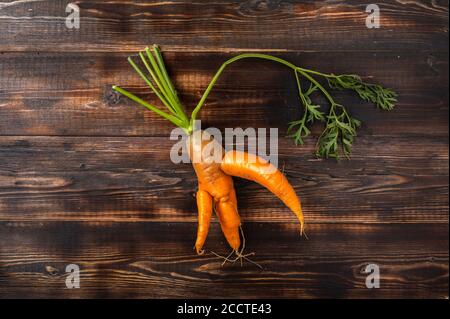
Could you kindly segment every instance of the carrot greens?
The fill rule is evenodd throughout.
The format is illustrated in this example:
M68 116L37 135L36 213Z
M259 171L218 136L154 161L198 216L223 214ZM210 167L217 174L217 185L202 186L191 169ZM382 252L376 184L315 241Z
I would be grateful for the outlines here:
M346 74L341 75L327 74L312 70L299 67L283 59L271 55L256 53L244 53L231 58L223 63L215 74L189 118L179 99L176 91L167 71L159 48L155 45L152 52L149 48L145 48L145 54L140 51L139 56L148 73L144 73L131 58L127 60L167 109L169 113L163 111L122 88L113 85L113 89L161 116L184 130L189 134L193 131L196 118L216 82L227 66L241 59L254 58L268 60L281 64L293 70L297 84L299 97L304 112L300 119L289 123L288 130L289 136L293 138L296 144L304 144L304 139L311 134L311 125L315 122L323 122L325 127L316 144L316 155L321 158L339 158L341 152L349 158L354 139L357 134L357 129L361 126L361 122L350 115L345 106L335 101L331 94L315 77L325 78L328 88L335 90L352 90L364 101L374 103L380 110L392 110L397 102L397 94L392 90L379 85L364 82L358 75ZM313 93L318 93L324 96L330 106L327 113L321 110L321 105L315 104L312 99ZM308 89L303 87L302 80L310 83Z
M150 89L166 107L169 113L163 111L157 107L146 102L132 93L118 86L113 86L113 89L171 122L175 125L182 128L186 131L189 131L189 121L185 111L179 99L165 67L159 48L155 45L152 53L149 48L145 48L145 54L140 51L139 56L147 71L148 75L137 65L131 57L128 58L128 61L133 68L149 87Z

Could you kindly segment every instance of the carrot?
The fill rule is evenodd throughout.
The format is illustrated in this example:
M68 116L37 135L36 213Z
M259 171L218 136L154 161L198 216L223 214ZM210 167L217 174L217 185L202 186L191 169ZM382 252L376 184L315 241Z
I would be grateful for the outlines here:
M238 250L241 245L239 230L241 224L232 177L237 176L254 181L264 186L284 202L296 215L300 223L300 229L303 234L305 224L300 201L285 176L271 164L256 156L241 152L229 152L223 156L222 146L204 131L195 131L195 123L197 116L216 82L227 66L239 60L251 58L261 59L278 63L292 70L296 81L303 114L300 119L289 123L288 132L294 132L289 136L294 138L296 144L303 144L305 139L311 132L311 125L316 122L325 122L323 133L318 138L315 155L320 158L337 158L343 153L346 157L350 156L353 141L362 122L350 115L346 107L334 99L324 84L317 80L317 76L323 78L330 89L349 90L354 92L364 101L371 102L383 110L393 110L398 96L393 90L374 84L364 82L357 74L328 74L297 66L283 59L271 55L256 53L244 53L231 58L223 63L214 76L189 117L180 100L168 74L159 48L155 45L151 51L148 47L138 55L147 72L143 71L130 57L128 61L167 110L156 107L121 87L113 86L114 90L150 110L184 130L189 137L188 142L189 155L198 179L198 187L197 200L199 221L195 248L200 255L208 233L213 207L216 211L225 237L237 256L233 261L247 259L251 254L244 255L245 239L242 232L242 248ZM317 93L321 94L330 106L326 114L320 106L314 103L311 98ZM303 85L309 82L309 88ZM230 261L228 256L224 261Z
M240 217L237 210L237 206L236 197L234 189L230 191L229 197L218 201L215 206L219 219L221 226L222 231L227 241L233 250L236 251L240 248L241 242L239 235L239 227L241 226L241 222Z
M197 131L188 137L188 149L190 158L198 179L199 189L206 193L214 200L215 206L221 225L222 231L227 241L234 251L240 247L239 227L241 223L237 208L237 202L232 178L221 170L220 165L224 151L221 145L214 140L208 132L204 131ZM202 219L202 225L199 224L199 228L196 247L198 253L200 252L207 235L207 229L205 233L204 221ZM200 212L200 204L199 206L199 214Z
M295 213L301 225L300 230L302 235L304 231L304 217L302 211L301 204L293 188L284 175L271 164L262 158L253 154L249 154L244 152L234 151L228 151L225 155L221 164L221 168L226 174L247 179L256 182L265 187L283 201L283 203Z
M201 189L199 189L197 193L196 198L198 209L198 224L197 237L195 245L196 250L197 254L201 255L205 252L202 249L206 239L209 229L213 207L212 204L212 199L211 195L207 192Z

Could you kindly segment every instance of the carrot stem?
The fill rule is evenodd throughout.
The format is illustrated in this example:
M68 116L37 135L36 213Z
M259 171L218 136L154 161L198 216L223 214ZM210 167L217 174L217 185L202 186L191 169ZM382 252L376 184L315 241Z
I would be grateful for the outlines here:
M122 94L128 98L139 104L156 113L162 117L168 120L177 126L181 127L182 123L181 120L174 116L170 114L164 112L159 109L136 96L130 92L122 88L117 86L113 86L113 89L118 92Z
M128 61L130 64L146 83L147 83L150 88L157 96L161 101L168 109L170 111L174 114L176 114L175 110L173 109L167 101L165 97L161 95L160 91L156 88L150 80L135 63L129 56ZM153 76L152 72L144 58L142 54L143 53L139 53L141 59L146 67L149 71L152 76L153 78Z
M310 134L310 130L305 123L312 123L315 119L325 122L326 126L317 143L317 156L324 158L333 157L338 158L338 144L340 143L346 156L350 154L352 142L356 134L356 129L362 125L360 121L350 116L345 107L336 102L324 86L316 80L315 75L326 79L330 88L341 90L346 89L355 91L363 101L374 103L381 110L392 110L397 102L397 95L393 90L374 84L363 82L359 76L346 74L339 75L327 74L297 66L285 60L271 55L259 53L246 53L230 58L221 65L204 92L200 100L193 110L189 119L184 108L179 99L174 86L168 74L160 51L157 45L153 45L153 54L147 46L146 50L147 60L142 52L139 54L155 84L145 75L133 61L129 58L130 63L136 71L144 80L172 114L168 114L149 104L128 92L117 87L112 88L119 92L126 92L126 96L162 116L183 129L189 134L193 132L196 118L212 89L227 66L241 59L253 58L267 60L281 64L293 70L297 81L300 98L305 110L305 114L301 120L290 123L288 131L294 127L298 127L295 134L291 135L298 142L303 143L303 138ZM312 104L310 94L318 89L324 96L331 106L327 116L319 110L320 105ZM301 87L300 76L312 83L310 89L304 93Z
M172 95L179 106L182 107L181 102L180 102L175 89L166 69L161 53L158 46L154 44L153 48L157 61L166 82L167 83Z
M280 63L294 70L298 69L295 65L283 59L273 56L265 54L255 53L245 53L234 57L224 62L218 70L209 84L207 88L203 94L199 102L193 111L191 115L190 125L189 130L193 130L194 124L198 113L202 107L216 82L227 66L239 60L249 58L256 58L274 61L275 62Z
M188 123L189 121L181 104L172 85L163 62L162 57L155 46L154 49L156 60L148 47L145 50L148 58L154 71L154 79L161 91L167 99L172 107L176 112L183 122Z

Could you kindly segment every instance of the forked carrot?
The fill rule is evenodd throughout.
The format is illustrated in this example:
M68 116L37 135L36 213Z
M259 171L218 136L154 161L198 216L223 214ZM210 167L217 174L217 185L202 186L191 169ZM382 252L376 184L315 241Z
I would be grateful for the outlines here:
M264 186L284 202L296 215L300 223L300 230L303 235L305 222L300 201L285 176L272 165L256 155L233 151L223 154L222 146L205 132L195 130L195 121L210 92L220 76L227 66L239 60L253 58L275 62L293 70L297 84L299 97L303 111L302 117L298 120L289 123L288 132L295 132L291 135L297 144L303 144L305 138L311 134L310 126L315 122L325 123L325 127L317 142L316 155L321 158L338 157L343 153L346 157L350 156L352 144L361 123L350 115L345 106L336 101L321 82L317 81L316 77L324 78L328 86L333 89L354 91L362 100L373 103L382 110L392 110L397 100L395 92L379 85L364 82L359 76L350 74L337 75L324 73L300 67L278 57L257 53L244 53L231 58L222 64L212 79L189 118L179 99L165 67L163 59L158 47L154 45L153 52L148 47L139 56L148 73L143 71L130 57L129 62L139 75L160 100L167 110L163 110L145 101L124 89L113 85L113 89L159 115L185 131L188 136L188 147L189 155L198 179L197 205L199 222L195 247L199 254L203 253L203 247L208 233L213 207L216 210L224 235L237 257L231 261L246 259L250 254L244 255L245 239L240 250L241 242L239 234L241 224L232 177L237 176L254 181ZM312 98L315 93L321 93L330 106L328 113L321 111L321 106L313 103ZM304 86L305 82L309 83L309 87ZM224 260L229 261L231 255Z
M236 252L240 245L239 228L241 223L237 208L237 202L232 178L221 170L220 165L221 160L224 153L222 146L215 141L207 131L198 131L188 137L188 147L189 155L198 179L199 189L206 193L213 199L215 208L218 215L222 230L227 241L233 250ZM204 232L206 219L199 222L199 226L196 247L198 253L200 253L207 233ZM199 213L203 206L198 206Z

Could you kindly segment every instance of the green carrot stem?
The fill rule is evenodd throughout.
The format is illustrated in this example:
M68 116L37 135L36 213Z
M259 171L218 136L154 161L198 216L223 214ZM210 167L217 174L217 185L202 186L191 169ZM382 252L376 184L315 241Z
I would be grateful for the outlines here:
M172 95L168 86L162 74L156 61L148 47L145 50L152 67L156 74L155 81L160 89L169 101L172 106L177 104L176 103L176 102Z
M301 85L300 76L299 78L298 71L296 70L294 71L298 88L298 90L299 96L304 105L307 105L306 100L303 94L302 95L303 91ZM305 114L307 113L305 109Z
M129 56L128 61L132 66L135 70L148 85L150 88L157 96L161 101L168 109L171 112L176 115L176 114L175 110L170 106L166 99L159 91L142 71L135 63ZM141 53L139 54L143 62L147 69L151 72L148 65L145 60L142 54Z
M174 116L170 114L164 112L159 109L136 96L130 92L122 88L117 86L113 86L112 89L122 94L128 98L141 105L154 112L173 123L176 126L184 128L182 125L183 124L181 120Z
M174 102L173 106L177 111L180 117L187 123L190 123L187 117L186 112L177 95L177 93L169 76L163 59L161 54L157 45L154 45L153 48L156 59L159 66L160 72L163 76L160 81L165 83L165 84L168 89L168 93L172 98Z
M184 110L178 98L172 89L167 90L167 85L165 78L168 77L167 71L163 71L167 73L161 77L161 73L156 70L152 67L156 65L151 62L153 57L146 47L146 52L151 64L150 66L147 61L142 52L139 53L140 57L147 69L153 79L161 92L158 93L162 94L167 102L166 107L168 103L170 105L169 109L170 109L180 118L187 123L189 122L186 115ZM161 56L159 56L160 61L160 65L165 66Z
M331 77L336 77L335 75L322 73L298 67L291 63L283 59L269 55L265 54L255 53L245 53L234 57L224 62L214 76L191 115L191 128L195 121L198 113L202 107L206 100L206 99L220 76L228 65L239 60L249 58L255 58L268 60L276 62L284 65L292 69L297 72L297 71L319 88L331 104L337 104L325 88L308 73L324 76L328 78Z
M303 69L299 68L297 68L298 72L299 72L312 83L317 86L317 87L324 95L327 98L331 105L335 105L336 103L332 97L326 89L316 80L305 71Z
M262 59L269 60L280 63L296 71L297 67L293 64L280 58L269 55L256 53L245 53L234 57L224 62L214 76L201 98L199 102L193 111L191 117L191 121L190 128L192 129L198 113L202 107L206 100L213 87L224 70L228 65L234 62L242 59L251 58L257 58Z
M177 93L169 76L167 71L160 51L158 46L154 45L153 47L156 58L157 61L161 71L168 86L171 92L177 103L180 107L182 106L177 95Z
M312 70L299 67L297 69L299 70L307 73L316 75L327 78L334 78L338 76L333 74L328 74Z
M172 110L179 115L176 109L173 105L173 102L169 93L166 92L160 78L159 78L158 74L151 65L148 64L147 60L144 56L142 52L139 53L139 54L143 62L152 78L158 88L160 93L162 94Z
M146 82L172 114L168 114L119 87L112 88L138 103L151 110L185 130L188 134L193 131L196 118L212 89L227 66L241 59L254 58L268 60L281 64L293 70L295 74L300 98L306 110L301 120L292 122L288 131L292 128L298 126L297 132L293 135L296 141L302 143L302 138L309 135L310 131L305 124L315 120L326 121L326 126L318 141L316 154L320 157L338 157L338 142L342 140L343 150L346 156L350 153L352 141L356 134L356 129L362 124L356 119L351 117L344 106L336 102L323 85L316 80L314 76L324 77L328 82L328 86L333 89L349 89L355 91L362 100L372 102L379 108L385 110L391 110L395 105L397 94L392 90L378 85L363 82L358 75L340 75L328 74L299 67L283 59L271 55L256 53L247 53L238 55L229 59L222 64L212 79L192 113L189 120L167 72L164 61L158 46L153 45L153 55L148 47L145 49L148 61L141 52L139 54L155 84L143 73L130 58L130 63L137 72ZM327 116L322 112L318 110L319 106L311 104L310 94L318 89L325 97L331 106ZM310 89L304 92L301 83L301 76L311 83Z

